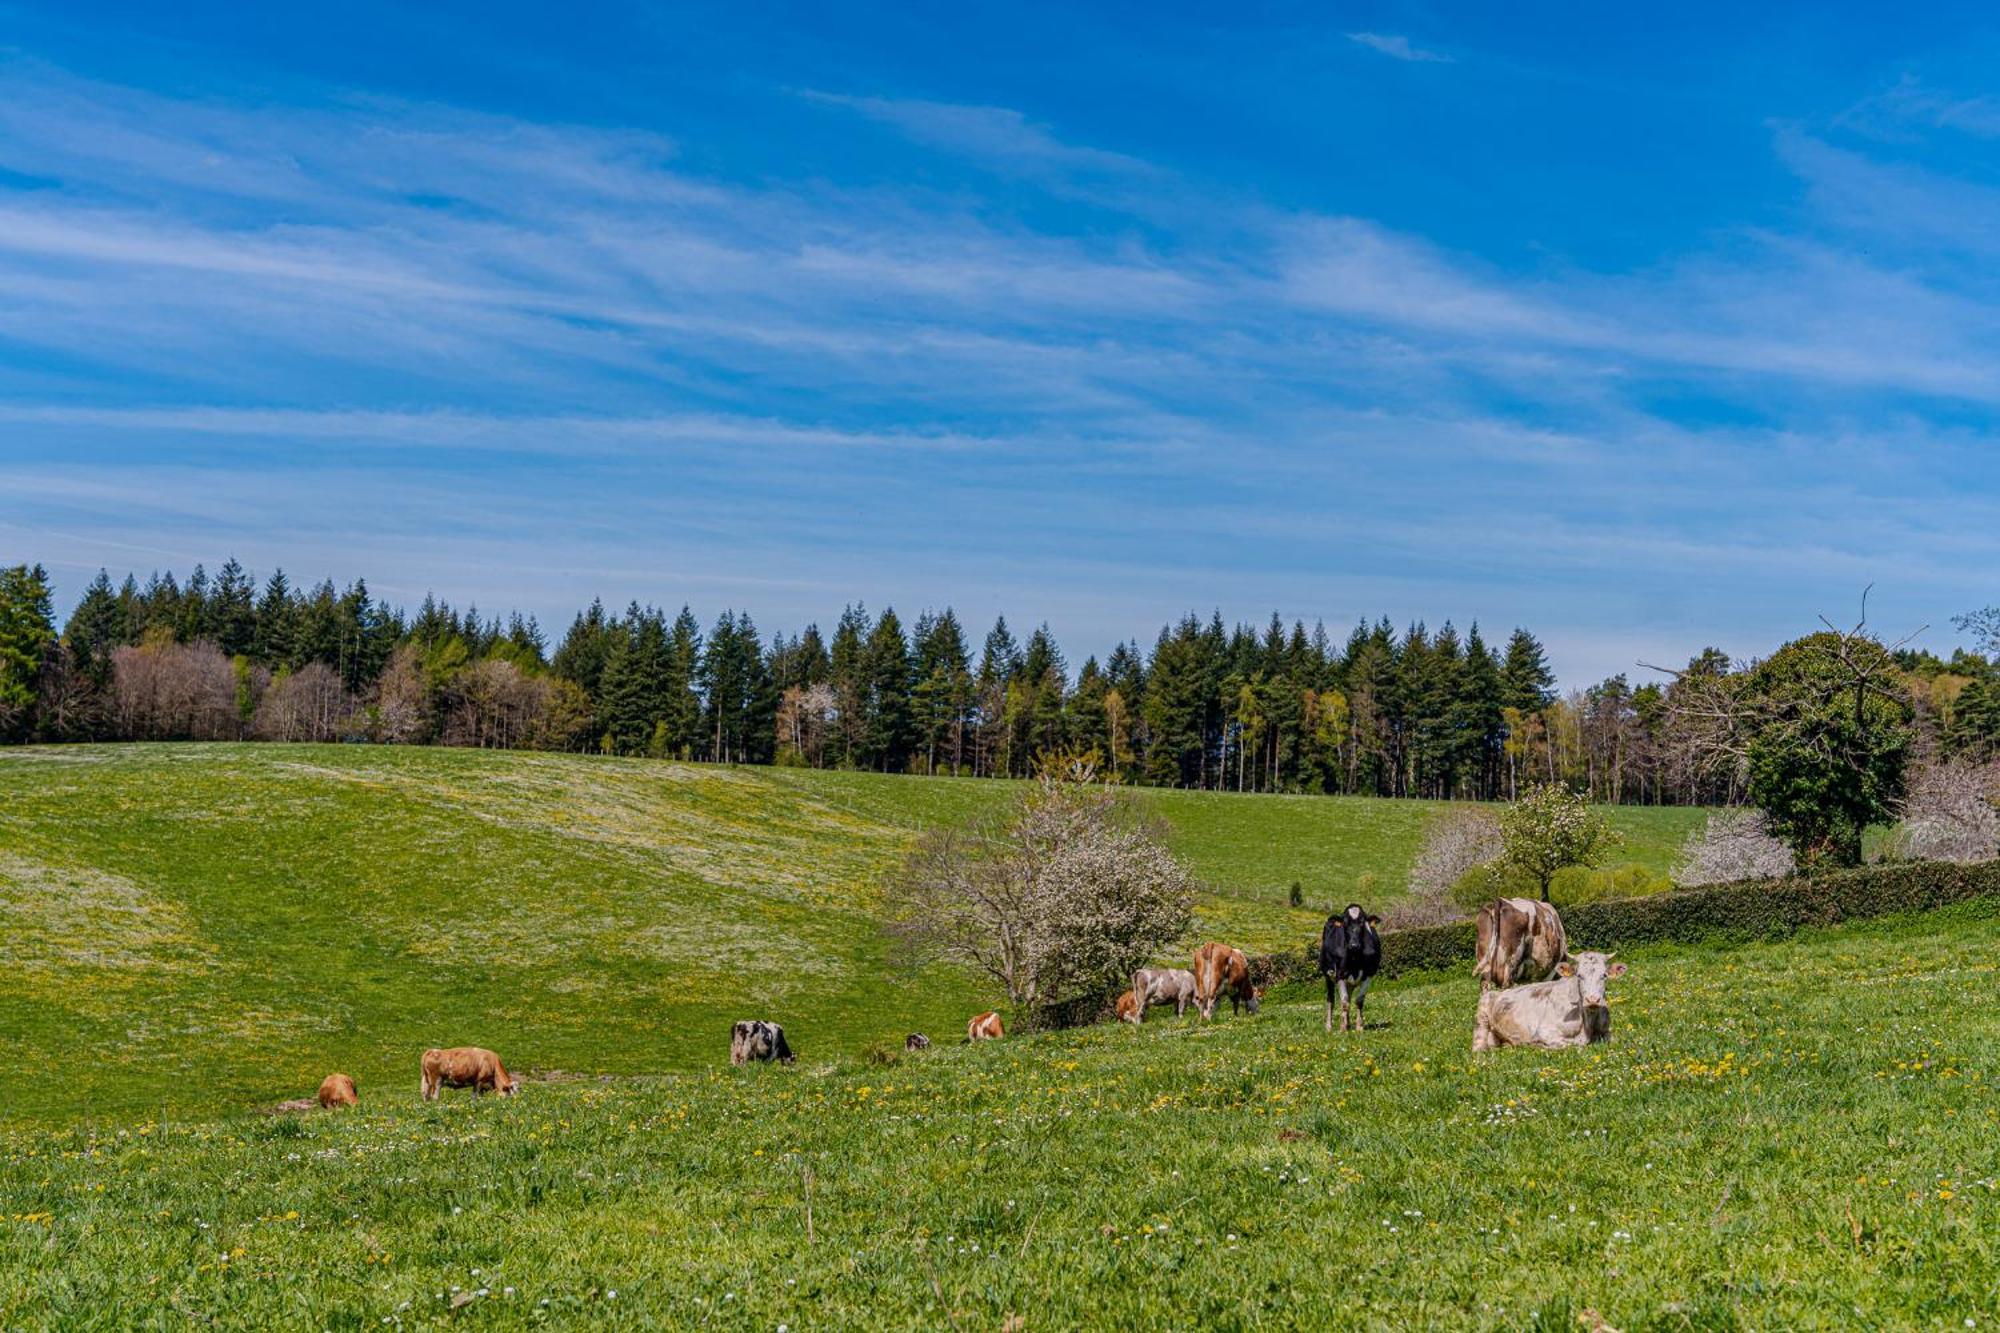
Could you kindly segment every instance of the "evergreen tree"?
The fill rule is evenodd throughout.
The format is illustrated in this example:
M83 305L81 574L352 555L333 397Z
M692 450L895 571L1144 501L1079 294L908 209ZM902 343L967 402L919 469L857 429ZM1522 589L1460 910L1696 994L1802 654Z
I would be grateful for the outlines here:
M907 768L914 735L912 702L913 674L909 648L892 607L885 610L868 637L865 655L865 674L868 685L869 715L861 758L862 763L883 772L903 772Z
M21 565L0 569L0 737L16 737L27 732L44 664L57 643L53 620L52 598L46 572L41 565Z
M664 725L663 739L671 756L689 759L698 752L704 733L703 701L697 696L696 689L704 646L697 622L690 608L684 604L667 634L664 677L658 685Z
M113 590L107 573L101 568L65 625L64 638L76 667L99 689L109 684L113 649L128 641L126 606Z
M600 598L594 599L590 607L574 619L552 661L552 670L558 677L572 681L593 699L598 695L606 662L614 639ZM425 607L429 611L433 605L427 596Z
M256 624L255 587L236 559L231 556L222 567L215 584L212 600L213 610L210 619L215 640L222 651L232 657L250 654L255 648Z
M662 687L668 675L667 637L662 614L650 607L643 610L633 602L613 637L603 672L597 724L606 749L613 754L631 755L648 753L663 722L666 708Z
M941 614L920 616L915 633L915 681L912 700L915 730L922 750L924 772L935 773L946 764L956 774L965 758L965 732L972 699L972 680L963 632L953 611L947 607Z
M870 683L868 677L867 644L871 622L863 606L851 605L844 608L832 642L829 663L829 681L835 692L838 714L838 732L830 748L841 765L863 764L861 754L870 724Z

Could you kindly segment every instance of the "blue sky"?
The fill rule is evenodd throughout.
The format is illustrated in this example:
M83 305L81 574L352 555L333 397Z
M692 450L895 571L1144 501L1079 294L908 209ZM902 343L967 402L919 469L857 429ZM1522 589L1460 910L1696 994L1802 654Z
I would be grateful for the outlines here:
M2000 30L1976 9L1608 5L810 6L27 6L0 4L0 559L45 561L66 609L96 567L185 570L233 554L256 571L354 578L405 604L427 591L563 623L592 597L750 610L765 630L830 623L847 600L1051 624L1075 661L1191 609L1260 622L1274 609L1341 630L1363 615L1537 629L1567 685L1715 645L1749 656L1870 601L1876 626L1949 652L1951 615L2000 599L2000 226Z

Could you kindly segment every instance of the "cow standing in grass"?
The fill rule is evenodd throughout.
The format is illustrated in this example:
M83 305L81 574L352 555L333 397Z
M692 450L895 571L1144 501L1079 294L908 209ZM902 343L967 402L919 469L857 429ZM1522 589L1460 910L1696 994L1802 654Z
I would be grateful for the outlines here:
M1174 1003L1177 1018L1183 1015L1195 998L1195 976L1188 969L1143 968L1133 974L1132 992L1138 1002L1139 1015L1136 1021L1143 1022L1146 1011L1155 1004Z
M476 1097L492 1090L502 1096L518 1095L519 1084L503 1067L498 1056L490 1050L474 1047L426 1050L420 1059L421 1093L424 1101L435 1101L442 1087L471 1087Z
M763 1020L743 1020L735 1023L732 1028L731 1063L739 1066L747 1063L775 1061L790 1065L795 1061L795 1056L787 1042L781 1025Z
M1625 962L1611 963L1609 953L1585 952L1559 965L1560 978L1506 989L1482 990L1476 1015L1472 1048L1475 1053L1513 1044L1555 1049L1593 1044L1610 1039L1610 1018L1606 982L1626 974Z
M1221 995L1226 992L1231 1000L1233 1014L1242 1006L1251 1014L1258 1014L1263 987L1252 986L1247 958L1241 950L1210 941L1197 950L1192 971L1195 979L1194 1002L1204 1020L1212 1018Z
M1475 973L1483 989L1508 987L1523 981L1540 981L1552 976L1567 954L1566 932L1559 914L1551 904L1527 898L1500 898L1482 906L1477 916Z
M1367 990L1381 963L1381 942L1376 928L1381 918L1367 914L1359 904L1350 904L1340 913L1329 918L1323 929L1318 961L1326 983L1325 1031L1333 1032L1337 992L1342 1032L1348 1030L1350 1001L1354 1031L1364 1030L1364 1004Z

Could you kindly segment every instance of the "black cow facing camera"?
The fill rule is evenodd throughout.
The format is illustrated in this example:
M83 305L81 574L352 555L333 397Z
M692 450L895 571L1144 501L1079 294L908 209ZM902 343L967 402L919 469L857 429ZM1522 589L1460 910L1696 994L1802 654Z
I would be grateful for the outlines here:
M1363 1007L1368 986L1381 965L1381 945L1377 928L1381 917L1367 913L1359 904L1350 904L1341 912L1329 918L1322 932L1319 961L1327 986L1326 1032L1333 1032L1337 994L1342 1032L1348 1029L1350 1000L1355 1031L1364 1030Z

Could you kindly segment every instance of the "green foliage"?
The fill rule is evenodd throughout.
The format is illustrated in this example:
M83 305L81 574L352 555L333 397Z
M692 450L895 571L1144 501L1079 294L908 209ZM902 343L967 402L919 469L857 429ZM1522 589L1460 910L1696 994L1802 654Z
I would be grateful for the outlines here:
M1611 823L1580 794L1550 784L1537 787L1501 811L1500 820L1504 849L1498 863L1500 874L1531 884L1544 902L1549 900L1555 874L1568 867L1593 865L1620 840Z
M0 569L0 737L5 737L25 716L34 701L44 659L56 642L48 577L41 566L19 565Z
M1870 825L1894 821L1911 739L1907 706L1887 692L1890 662L1886 650L1872 640L1824 632L1788 644L1751 672L1741 687L1753 721L1748 755L1750 801L1768 816L1774 833L1791 845L1802 866L1855 866L1861 863L1864 833ZM1871 684L1862 673L1877 673Z

